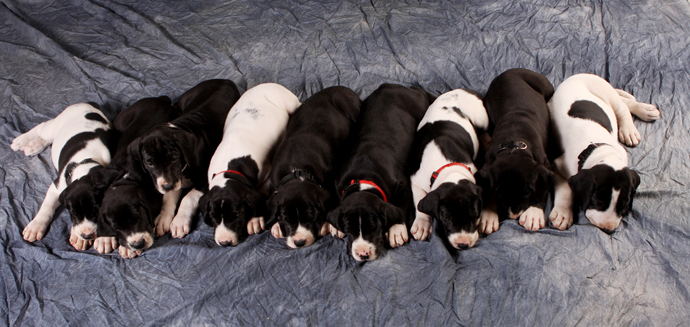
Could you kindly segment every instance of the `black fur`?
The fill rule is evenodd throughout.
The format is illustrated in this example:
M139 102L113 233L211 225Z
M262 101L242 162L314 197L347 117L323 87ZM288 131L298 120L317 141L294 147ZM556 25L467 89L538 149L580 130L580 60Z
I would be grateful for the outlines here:
M431 141L435 141L442 153L444 157L453 162L468 163L473 163L474 147L470 134L461 126L456 123L449 121L437 121L432 123L426 124L416 132L413 146L410 152L409 170L407 174L411 175L419 170L424 150Z
M62 176L65 175L67 166L75 154L83 149L89 141L98 139L109 148L111 154L114 153L114 144L116 144L118 133L112 129L105 130L99 128L92 132L86 132L80 133L74 136L67 141L61 150L58 161L58 176ZM57 187L59 181L59 177L54 182ZM66 177L65 181L68 182L67 176L63 176Z
M89 113L88 112L85 116L86 119L91 120L97 121L103 124L108 124L108 121L101 115L97 113L93 112Z
M310 231L317 238L320 227L325 222L326 214L338 203L335 194L335 172L339 171L343 153L347 153L348 147L347 142L360 111L361 101L356 93L345 87L337 86L322 90L308 99L293 113L286 129L285 137L276 150L272 163L271 182L275 189L267 203L270 215L266 226L271 226L277 221L285 237L293 236L299 224Z
M584 119L596 122L604 128L610 133L613 131L613 127L609 118L603 110L603 109L593 102L588 100L578 100L573 103L568 113L569 117Z

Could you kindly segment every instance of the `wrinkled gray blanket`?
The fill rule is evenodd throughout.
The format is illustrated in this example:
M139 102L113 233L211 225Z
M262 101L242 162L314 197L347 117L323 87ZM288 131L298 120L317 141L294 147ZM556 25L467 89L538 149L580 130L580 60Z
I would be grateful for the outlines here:
M687 0L593 1L498 0L446 1L217 1L1 0L0 11L0 240L3 250L0 256L0 325L34 326L173 325L357 326L520 325L684 325L690 321L690 196L690 4ZM629 149L630 165L642 175L632 214L612 236L582 221L568 230L527 232L514 221L505 221L498 232L480 239L477 246L467 251L447 250L436 235L428 242L411 242L374 262L358 265L346 252L346 241L327 236L306 249L290 250L266 231L233 248L219 248L213 241L213 230L202 222L195 223L193 233L178 241L165 235L140 257L126 261L117 254L99 255L93 250L77 253L67 241L70 224L67 212L60 208L44 240L31 244L22 240L21 231L36 213L55 174L48 149L34 158L10 151L11 140L75 102L96 102L110 119L139 98L163 95L176 99L183 91L208 78L229 78L243 90L263 82L278 82L304 99L325 87L344 84L364 98L384 82L421 86L436 95L459 87L485 93L491 80L506 68L525 67L546 75L555 86L573 73L596 73L645 102L657 104L663 116L655 123L635 122L644 138L639 146Z

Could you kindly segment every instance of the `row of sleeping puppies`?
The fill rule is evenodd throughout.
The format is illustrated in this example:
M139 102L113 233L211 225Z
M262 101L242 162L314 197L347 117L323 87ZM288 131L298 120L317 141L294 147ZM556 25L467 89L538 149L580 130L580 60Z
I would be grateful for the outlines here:
M474 246L481 232L488 234L498 229L499 216L517 219L530 231L545 227L544 203L556 179L556 196L550 219L555 228L565 229L573 223L573 202L593 224L610 231L610 222L629 212L639 177L626 167L625 150L617 143L616 132L620 130L621 140L633 146L640 140L629 112L649 120L659 118L656 108L636 102L630 95L616 92L607 82L593 75L576 75L565 81L556 93L546 78L529 70L517 69L503 73L493 81L484 99L464 90L455 90L435 98L421 89L384 84L361 103L355 92L340 86L319 91L302 105L290 91L276 84L261 84L240 96L232 82L215 80L201 83L183 95L175 106L134 105L117 116L112 125L128 138L121 138L111 164L103 169L98 165L82 178L71 176L74 181L86 181L97 171L117 170L106 181L88 182L95 198L88 214L73 203L82 202L84 195L66 196L76 183L70 182L60 199L70 212L74 223L70 242L82 250L95 238L94 246L100 252L107 252L119 243L122 257L134 257L153 244L153 236L170 232L174 238L188 234L197 205L205 222L215 227L215 241L220 245L233 245L268 226L276 238L284 237L291 248L307 246L328 233L341 237L347 235L352 256L359 261L375 260L386 246L395 247L408 241L407 214L415 212L410 232L417 241L432 236L432 217L438 218L449 244L460 249ZM138 123L128 130L117 123L125 112L136 112L150 124L165 123L148 132ZM486 163L479 173L474 163L481 148L477 131L487 130L493 135L486 151ZM546 153L550 125L563 153L552 169ZM36 217L23 232L26 240L39 239L31 233ZM573 152L581 163L578 171L570 169ZM181 111L180 118L164 120L163 114ZM12 145L16 151L23 142L20 136ZM610 151L617 158L615 164L606 159ZM54 159L60 178L66 173ZM190 190L175 209L184 188ZM163 121L155 122L149 118L159 115ZM79 155L72 162L83 163ZM583 129L593 130L583 137Z

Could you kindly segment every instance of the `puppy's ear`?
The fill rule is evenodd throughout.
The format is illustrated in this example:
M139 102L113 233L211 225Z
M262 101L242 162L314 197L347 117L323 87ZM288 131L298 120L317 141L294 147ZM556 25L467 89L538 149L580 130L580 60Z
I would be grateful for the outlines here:
M482 189L487 190L493 190L493 175L491 172L491 166L485 165L484 167L475 174L476 184L480 186Z
M124 170L106 167L104 167L91 174L92 182L94 187L99 190L104 190L108 188L111 184L123 177L127 173Z
M266 206L266 195L262 193L255 190L250 190L247 194L243 200L243 202L245 205L245 216L248 220L254 217L265 217L268 213Z
M265 216L265 226L271 226L277 222L278 222L280 214L282 210L282 205L277 203L277 197L275 192L274 194L270 196L266 202L266 206L268 214L268 217Z
M625 178L629 178L631 185L630 189L624 194L622 192L618 201L616 211L626 213L632 211L633 201L636 190L639 186L640 182L639 174L635 171L625 167L622 172L625 176Z
M385 202L381 202L380 208L380 212L383 213L384 222L383 223L384 230L388 230L392 226L396 224L400 224L405 223L405 214L403 210L389 203Z
M328 222L341 232L345 232L344 213L342 208L340 206L329 212L326 218Z
M469 214L470 218L478 219L480 217L481 211L483 207L483 202L481 194L481 188L475 185L476 189L476 195L471 195L470 204Z
M553 172L542 165L538 165L533 178L532 184L534 193L538 201L543 201L546 199L547 195L552 188L555 179L555 175Z
M573 193L573 199L574 209L578 209L583 212L589 205L592 195L594 188L594 182L593 178L590 173L586 170L582 170L573 176L568 179L568 183Z
M200 214L202 219L207 225L212 226L214 225L211 223L210 214L211 210L210 209L210 199L209 192L206 192L199 200L198 206Z
M440 200L440 197L437 191L433 191L429 193L423 198L419 201L417 209L422 212L434 218L438 218L438 208Z

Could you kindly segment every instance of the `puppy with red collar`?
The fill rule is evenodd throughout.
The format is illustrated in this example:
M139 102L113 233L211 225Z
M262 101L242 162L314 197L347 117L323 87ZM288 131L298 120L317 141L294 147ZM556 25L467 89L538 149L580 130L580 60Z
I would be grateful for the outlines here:
M415 220L410 231L416 240L425 240L431 236L433 224L430 217L435 217L443 225L446 236L453 247L460 249L472 247L478 239L478 226L482 205L481 188L475 184L474 174L477 170L474 164L479 148L479 141L476 130L487 130L489 119L481 99L476 95L463 90L454 90L440 95L428 109L418 128L410 158L412 194L416 210Z
M432 96L420 88L389 84L383 84L363 102L356 126L356 139L354 148L341 173L336 189L341 198L340 205L328 214L327 219L335 228L332 233L342 232L347 236L352 255L356 261L371 261L379 257L386 242L393 248L404 244L408 239L408 231L405 223L411 198L407 162L416 129L430 104L434 100Z
M208 170L208 190L199 201L199 207L205 222L215 228L214 239L219 246L235 246L247 235L256 234L265 228L264 221L266 195L258 189L266 180L271 167L270 159L275 146L287 126L290 115L300 106L299 99L290 91L281 85L273 83L265 83L256 86L246 91L228 113L224 126L222 140L213 155Z
M627 153L625 149L618 141L628 146L636 146L641 138L639 133L633 122L631 113L646 121L653 121L660 117L660 111L653 105L637 102L633 96L621 90L616 90L606 81L598 76L590 74L579 74L568 78L559 86L549 102L553 131L559 141L563 155L555 160L557 175L554 205L550 218L554 226L568 227L573 223L573 205L576 212L584 212L584 216L593 224L606 232L613 232L619 225L621 221L632 209L633 198L641 180L635 171L628 168Z
M111 150L117 136L112 128L111 124L101 111L86 103L79 103L68 107L56 118L40 124L14 139L11 145L13 151L22 151L28 156L37 154L43 151L47 146L52 144L51 151L52 161L57 170L58 176L50 186L43 202L38 212L31 222L23 229L23 238L31 243L42 239L53 217L55 211L60 204L59 197L66 187L86 175L94 168L108 165L111 160ZM70 242L77 248L81 249L95 239L97 224L95 216L71 215L72 224ZM91 196L88 191L71 193L72 198L87 200Z

